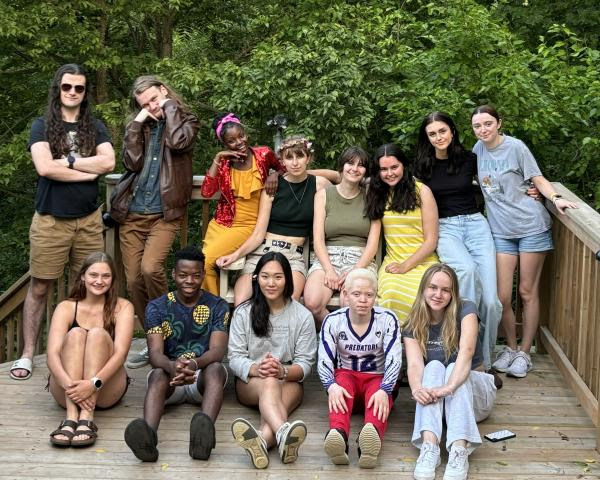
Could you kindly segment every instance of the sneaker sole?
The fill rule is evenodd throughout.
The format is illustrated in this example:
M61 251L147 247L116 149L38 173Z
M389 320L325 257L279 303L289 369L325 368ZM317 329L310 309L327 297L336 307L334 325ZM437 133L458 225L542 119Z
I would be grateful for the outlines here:
M327 435L324 442L324 450L331 460L336 465L349 465L349 458L346 452L346 443L341 433L336 430L331 430Z
M296 461L298 457L298 451L300 447L305 440L307 435L307 429L304 423L300 421L292 422L292 423L286 436L281 459L284 464L292 463Z
M201 412L197 412L193 417L190 423L190 435L189 454L193 459L206 460L210 457L211 452L215 445L215 429L212 420L205 414Z
M238 445L246 450L250 457L255 468L260 469L266 468L269 464L268 452L264 448L258 433L250 423L244 419L239 418L233 421L231 428L232 433Z
M381 440L376 429L372 424L368 423L362 429L359 436L358 442L361 453L358 464L360 468L374 468L377 464L378 458L381 448Z
M497 367L493 365L492 365L491 369L497 372L501 373L505 373L507 372L509 367Z
M154 432L148 424L142 419L136 419L127 425L124 435L124 440L135 456L143 462L155 462L158 458L159 453L156 447L156 440Z

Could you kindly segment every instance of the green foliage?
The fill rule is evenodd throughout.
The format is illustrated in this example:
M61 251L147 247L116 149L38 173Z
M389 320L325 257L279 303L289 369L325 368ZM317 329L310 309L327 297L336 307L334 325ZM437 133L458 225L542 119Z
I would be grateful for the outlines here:
M408 151L413 149L418 125L427 112L442 109L454 116L467 146L475 143L469 124L472 107L490 101L503 113L505 131L527 142L548 178L565 183L585 200L600 208L600 167L596 155L600 141L599 115L600 87L596 28L598 9L590 0L578 0L575 6L553 2L505 0L490 1L458 0L431 3L423 0L391 1L241 0L173 0L42 2L0 0L0 73L3 83L0 100L4 108L0 124L0 184L6 193L0 206L0 291L8 286L27 269L27 232L33 208L35 173L25 147L32 119L42 113L51 76L60 64L73 61L84 64L91 72L97 111L110 128L117 153L128 114L129 88L134 78L143 73L158 73L177 89L200 118L202 125L196 151L194 172L201 174L217 147L209 124L218 110L235 110L247 124L253 143L272 144L273 132L265 121L281 112L291 120L287 133L304 133L316 141L318 166L332 166L337 155L347 146L358 143L370 150L385 141L397 141ZM192 213L190 231L199 232L198 213Z

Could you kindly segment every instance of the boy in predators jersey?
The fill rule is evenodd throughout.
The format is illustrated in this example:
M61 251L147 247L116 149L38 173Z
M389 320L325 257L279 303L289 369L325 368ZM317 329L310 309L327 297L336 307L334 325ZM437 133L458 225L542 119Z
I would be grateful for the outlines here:
M359 467L372 468L376 466L383 436L387 426L387 420L393 403L392 392L400 371L402 358L399 323L395 315L389 310L374 306L377 290L377 277L368 269L354 269L347 275L342 293L346 297L348 306L328 315L323 322L319 347L318 374L328 394L330 430L325 439L324 448L334 464L348 464L348 441L351 414L355 405L364 406L365 423L358 437Z

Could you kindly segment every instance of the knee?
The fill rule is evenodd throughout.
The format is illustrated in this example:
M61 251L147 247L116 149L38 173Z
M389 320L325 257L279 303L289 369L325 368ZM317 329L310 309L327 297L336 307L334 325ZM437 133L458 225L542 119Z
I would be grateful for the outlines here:
M519 294L524 303L529 303L537 299L537 291L530 285L521 285L520 283L519 288Z
M304 299L304 304L307 309L314 315L320 313L323 308L322 303L318 297L310 293L305 292Z
M154 368L151 372L148 378L148 388L154 388L168 385L170 378L170 374L161 368Z
M47 297L51 284L54 280L47 280L32 278L30 282L29 288L29 292L31 296L35 299L39 301L43 301Z
M424 368L422 383L424 387L435 387L440 385L444 380L446 372L446 368L439 360L434 360L427 363Z
M223 365L219 362L213 362L202 369L202 375L207 383L216 382L223 384L225 379L225 370Z
M87 330L87 342L100 343L107 341L113 342L108 332L102 327L95 327Z
M80 327L74 327L67 332L64 344L70 346L79 345L83 345L85 344L88 332L84 329Z
M143 278L153 278L163 273L163 266L158 264L153 261L143 261L141 265L141 273Z
M262 380L261 390L264 392L272 394L272 393L279 392L281 388L280 382L277 378L273 377L267 377Z

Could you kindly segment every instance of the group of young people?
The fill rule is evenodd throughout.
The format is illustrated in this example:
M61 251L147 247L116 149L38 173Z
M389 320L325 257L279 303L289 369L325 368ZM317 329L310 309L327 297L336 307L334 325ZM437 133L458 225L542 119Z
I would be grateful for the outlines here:
M529 353L539 318L539 281L545 253L552 248L551 219L539 197L549 198L560 213L576 205L561 198L542 175L526 144L499 131L503 123L493 106L475 108L470 121L478 141L471 153L463 147L452 118L436 111L423 119L413 162L394 144L381 145L371 158L361 147L348 147L340 156L337 170L307 170L315 149L305 137L286 138L276 154L267 147L251 147L242 122L233 112L217 116L212 127L224 148L215 155L201 188L205 198L220 193L215 215L208 227L202 251L189 246L176 254L172 277L177 290L167 292L164 262L191 196L191 155L199 123L172 89L154 76L139 77L132 90L133 117L126 130L123 158L127 170L112 201L111 215L119 224L128 288L133 304L117 296L115 266L103 252L83 255L84 245L100 251L82 225L96 223L97 175L109 171L112 148L105 129L87 113L87 78L79 66L67 65L58 70L49 94L49 108L32 133L30 148L40 179L32 235L32 282L26 303L26 347L37 336L40 298L71 256L71 294L55 309L48 340L49 389L68 414L50 438L58 446L85 446L96 442L95 409L115 405L126 392L128 380L124 366L133 331L134 313L145 323L150 365L143 417L129 423L124 439L139 460L157 460L158 428L165 405L186 402L202 404L190 424L190 456L206 460L215 445L215 426L229 372L221 363L227 350L240 404L258 407L262 419L258 429L241 417L231 424L235 441L248 452L256 469L269 464L268 449L276 446L283 463L294 462L307 433L306 424L288 417L302 402L302 382L315 365L328 397L330 425L323 448L334 464L347 464L350 414L364 408L365 423L358 435L359 466L370 469L376 465L401 370L403 349L406 356L408 382L417 407L412 442L421 451L414 472L415 479L433 479L439 462L443 415L446 419L447 479L467 478L468 454L481 442L476 423L490 414L496 390L490 368L521 378L532 368ZM235 286L235 307L230 326L229 306L218 295L217 271L244 257L245 264ZM518 261L520 268L519 292L524 304L523 340L518 348L511 301L513 274ZM28 379L33 368L28 350L10 371L14 379ZM491 364L499 322L508 343ZM488 220L478 210L473 179L482 187ZM312 236L315 257L307 271L304 247ZM335 292L340 292L340 309L330 313L326 306ZM385 253L378 268L375 258L382 236ZM64 246L51 236L60 224ZM49 267L37 254L56 260ZM82 192L87 203L77 210Z

